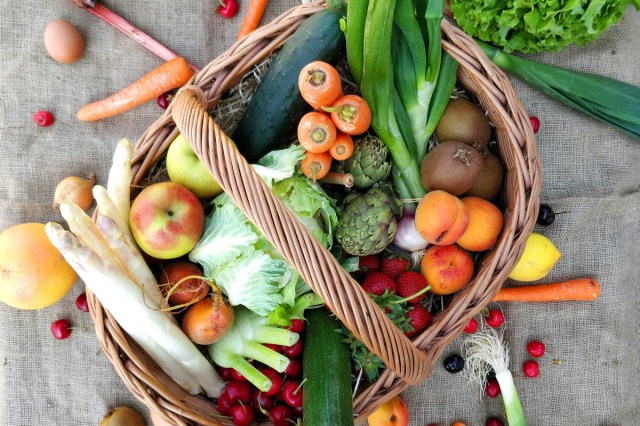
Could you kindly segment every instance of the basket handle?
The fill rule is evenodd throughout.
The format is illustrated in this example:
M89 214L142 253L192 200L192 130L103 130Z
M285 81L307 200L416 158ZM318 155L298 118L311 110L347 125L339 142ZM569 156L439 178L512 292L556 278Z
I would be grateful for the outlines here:
M289 263L297 269L310 288L323 299L332 312L374 353L379 356L384 364L408 384L418 384L428 377L432 369L432 361L420 350L396 327L350 275L341 267L337 261L300 222L296 217L272 192L211 117L205 109L206 97L198 86L185 86L177 94L173 102L173 118L180 131L221 186L245 215L266 237Z

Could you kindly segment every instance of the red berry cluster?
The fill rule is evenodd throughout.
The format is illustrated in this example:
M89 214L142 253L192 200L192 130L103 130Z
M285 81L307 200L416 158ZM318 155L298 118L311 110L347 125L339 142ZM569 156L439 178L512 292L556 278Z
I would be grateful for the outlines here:
M58 319L51 324L50 328L53 335L55 339L62 340L67 339L71 334L74 327L72 327L70 322L66 319ZM82 293L75 299L75 304L78 310L85 312L89 312L89 308L86 296L86 293Z
M543 356L545 352L545 346L542 342L533 340L535 341L530 341L527 345L527 351L532 357L539 358ZM539 365L537 361L533 360L526 360L523 365L523 372L526 377L533 378L537 377L539 374Z
M424 291L428 285L426 280L421 273L413 271L411 262L404 257L392 255L372 255L359 257L359 270L365 274L360 286L371 296L381 296L385 294L396 295L403 299L411 298L406 301L410 305L405 314L413 330L404 332L408 337L412 337L423 331L432 322L432 316L429 312L420 302L424 299L426 292Z
M255 367L271 380L272 386L268 391L263 392L251 384L237 370L230 368L219 368L219 374L227 383L222 394L217 400L218 413L224 416L230 416L234 425L239 426L249 425L257 417L267 417L274 426L287 426L295 423L297 418L302 417L303 394L302 385L299 379L302 372L301 358L303 346L302 339L293 345L288 347L276 345L264 345L287 356L290 361L286 370L281 374L271 368L254 361L250 361ZM304 329L304 320L294 319L291 323L290 330L300 334Z

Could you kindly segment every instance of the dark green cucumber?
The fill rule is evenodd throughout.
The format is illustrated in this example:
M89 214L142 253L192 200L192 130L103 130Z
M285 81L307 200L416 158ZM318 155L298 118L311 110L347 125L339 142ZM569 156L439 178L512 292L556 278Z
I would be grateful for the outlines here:
M339 332L341 324L325 307L307 310L304 314L308 322L305 331L305 341L303 353L303 376L305 380L303 387L303 425L308 426L352 426L354 422L352 404L351 369L351 353L348 344L343 341L344 335Z
M299 73L304 66L313 61L318 60L335 64L344 51L345 45L344 35L339 25L344 13L334 9L327 9L316 13L305 20L289 38L271 62L268 70L255 92L232 137L239 150L250 163L254 163L269 151L283 147L295 134L298 122L302 115L311 108L300 95L297 84Z

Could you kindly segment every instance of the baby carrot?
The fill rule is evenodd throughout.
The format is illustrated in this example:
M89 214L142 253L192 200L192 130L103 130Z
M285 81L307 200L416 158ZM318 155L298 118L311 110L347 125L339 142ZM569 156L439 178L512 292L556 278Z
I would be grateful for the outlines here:
M107 98L83 106L77 113L77 117L82 121L94 121L113 116L119 114L158 97L166 92L184 85L191 79L193 72L185 58L178 57L164 63L133 83Z
M332 121L327 115L317 112L309 112L302 117L299 122L297 134L299 143L306 151L314 153L319 153L328 151L335 142L337 133L336 128Z
M258 27L261 19L264 13L268 0L251 0L248 7L247 11L237 35L237 40L238 40L250 33Z
M302 68L298 80L298 88L303 99L310 105L318 111L323 107L329 107L335 103L337 99L343 96L340 76L337 70L330 64L320 61L313 61Z
M600 293L600 287L598 281L590 278L580 278L576 279L545 284L535 285L526 285L514 287L501 288L492 301L527 302L542 302L565 301L592 301L599 297Z
M305 158L301 162L301 170L306 176L313 180L321 179L326 176L330 169L332 158L328 152L316 153L306 152Z
M331 114L331 118L337 129L350 135L359 135L367 131L371 123L371 111L369 106L363 98L357 95L350 94L341 97L330 107L322 107L322 110Z
M336 160L342 161L348 159L352 154L354 149L354 145L351 136L344 133L338 132L334 143L331 147L329 151L332 158Z

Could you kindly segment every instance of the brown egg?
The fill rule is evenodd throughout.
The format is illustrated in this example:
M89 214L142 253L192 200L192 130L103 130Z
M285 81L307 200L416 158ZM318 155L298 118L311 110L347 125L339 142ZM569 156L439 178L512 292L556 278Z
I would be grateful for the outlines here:
M75 62L82 56L84 49L84 38L78 29L68 22L62 19L57 19L49 23L46 28L44 34L44 43L48 54L59 63L68 64Z

